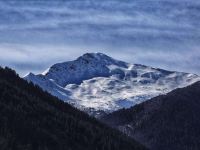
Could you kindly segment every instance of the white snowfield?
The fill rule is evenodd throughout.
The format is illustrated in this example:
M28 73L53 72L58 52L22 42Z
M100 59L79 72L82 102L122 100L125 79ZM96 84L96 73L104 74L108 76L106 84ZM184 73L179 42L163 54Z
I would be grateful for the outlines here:
M156 96L167 93L177 88L184 87L189 85L195 82L200 80L200 78L198 75L186 73L168 71L137 64L131 64L116 60L104 54L100 53L87 53L73 61L61 63L56 64L51 67L41 74L35 75L31 73L24 77L27 81L30 81L40 86L43 90L47 91L53 95L68 103L72 104L78 108L85 110L95 111L99 111L110 112L123 108L128 108Z

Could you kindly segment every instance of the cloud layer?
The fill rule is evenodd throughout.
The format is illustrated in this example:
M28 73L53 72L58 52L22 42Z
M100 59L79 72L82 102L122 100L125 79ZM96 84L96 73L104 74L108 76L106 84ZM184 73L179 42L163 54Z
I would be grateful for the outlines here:
M32 0L28 1L22 0L14 0L12 1L0 1L0 64L13 67L22 75L30 71L37 72L41 71L50 65L57 62L71 60L80 55L86 52L103 52L119 59L134 63L140 63L157 67L162 67L167 69L183 71L196 73L200 73L200 52L199 48L200 44L200 11L200 3L193 0L127 0L123 1L117 0L103 0L99 1L95 0L52 0L48 1L42 0Z

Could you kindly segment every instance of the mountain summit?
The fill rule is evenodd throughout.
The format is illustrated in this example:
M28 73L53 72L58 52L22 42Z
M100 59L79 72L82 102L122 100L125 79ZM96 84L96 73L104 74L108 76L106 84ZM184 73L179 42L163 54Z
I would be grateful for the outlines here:
M40 74L36 75L31 73L23 78L34 83L38 85L53 95L67 102L72 104L77 107L91 113L98 111L111 112L117 110L121 108L128 108L134 105L156 96L167 93L177 88L187 86L199 80L200 80L200 77L194 74L170 71L165 70L142 65L138 64L132 64L117 60L110 57L104 54L100 53L86 53L80 57L75 60L56 64L52 66L44 72Z
M74 61L72 61L61 63L56 64L51 67L46 71L42 74L44 75L48 78L52 79L58 84L62 86L66 86L68 84L79 84L85 80L90 79L96 77L109 77L110 75L110 70L105 66L114 65L122 67L126 67L127 64L123 62L115 60L108 56L104 54L100 53L87 53L82 56L78 58Z

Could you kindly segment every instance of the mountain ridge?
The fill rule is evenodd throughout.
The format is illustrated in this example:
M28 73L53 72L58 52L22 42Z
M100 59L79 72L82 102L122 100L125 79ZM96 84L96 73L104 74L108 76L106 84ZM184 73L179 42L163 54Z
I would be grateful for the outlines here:
M83 110L101 111L110 112L117 110L121 108L127 108L144 101L150 98L154 97L158 95L167 93L179 87L184 87L189 85L199 80L200 78L198 75L180 72L168 71L163 69L155 68L143 65L137 64L132 64L117 60L106 55L101 53L86 53L75 60L56 64L52 66L44 72L38 75L31 74L27 75L24 79L38 85L53 95Z

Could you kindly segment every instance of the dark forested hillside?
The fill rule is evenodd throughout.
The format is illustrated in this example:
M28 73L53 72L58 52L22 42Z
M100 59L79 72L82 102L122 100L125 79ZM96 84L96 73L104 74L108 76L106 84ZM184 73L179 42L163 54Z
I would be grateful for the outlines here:
M99 122L80 111L61 101L47 93L42 91L39 87L27 82L17 76L14 71L13 71L8 68L0 68L0 149L3 150L142 150L145 148L133 140L128 138L119 132L108 127Z
M166 95L159 96L136 106L126 110L124 109L117 111L102 118L102 121L109 125L117 128L139 141L145 145L150 149L155 150L200 150L200 81L191 86L173 91Z

